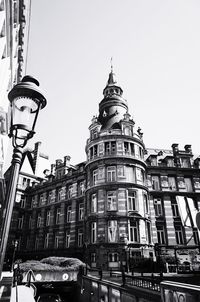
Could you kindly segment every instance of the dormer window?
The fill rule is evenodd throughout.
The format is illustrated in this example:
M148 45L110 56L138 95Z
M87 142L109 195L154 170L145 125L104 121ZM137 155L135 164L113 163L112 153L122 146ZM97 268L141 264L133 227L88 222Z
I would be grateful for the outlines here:
M167 162L167 166L170 167L174 167L174 159L172 158L168 158Z
M189 158L181 158L181 164L182 168L190 168L191 167Z

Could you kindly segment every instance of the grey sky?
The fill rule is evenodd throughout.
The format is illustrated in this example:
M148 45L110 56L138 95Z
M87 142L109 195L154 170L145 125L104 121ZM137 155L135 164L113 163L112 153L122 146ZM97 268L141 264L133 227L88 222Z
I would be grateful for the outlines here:
M98 114L98 105L102 98L102 92L106 84L110 70L110 57L113 57L114 70L129 105L129 111L133 116L136 122L136 127L140 126L144 133L144 140L146 147L171 148L172 143L179 143L181 149L187 144L192 144L194 153L200 154L199 134L200 80L200 1L188 0L156 0L60 0L56 1L42 0L32 0L32 8L29 51L27 73L33 75L39 80L47 98L48 104L39 117L35 136L30 145L39 140L43 141L43 148L50 156L51 162L68 154L72 157L72 163L76 164L86 158L84 149L89 133L88 129L93 115Z

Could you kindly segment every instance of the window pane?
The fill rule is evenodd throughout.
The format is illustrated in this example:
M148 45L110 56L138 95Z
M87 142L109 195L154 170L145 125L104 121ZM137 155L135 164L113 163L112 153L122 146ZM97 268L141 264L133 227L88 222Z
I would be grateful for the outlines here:
M116 193L116 191L111 191L107 192L107 210L110 211L116 211L117 209Z

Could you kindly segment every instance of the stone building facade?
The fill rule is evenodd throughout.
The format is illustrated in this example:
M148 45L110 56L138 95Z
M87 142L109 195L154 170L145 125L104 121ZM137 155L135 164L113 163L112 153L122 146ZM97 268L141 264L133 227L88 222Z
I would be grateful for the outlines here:
M8 132L9 128L8 111L9 103L7 95L14 85L20 81L25 74L26 70L26 66L29 34L30 14L30 8L31 4L30 0L0 0L0 182L3 182L4 164L5 162L8 144Z
M161 258L167 261L174 257L176 261L193 263L197 267L199 263L199 232L196 225L196 214L200 208L200 158L194 156L190 145L186 145L184 150L179 150L178 144L173 144L171 150L151 149L145 147L143 140L143 134L140 128L136 129L134 121L129 113L127 101L123 97L123 91L116 81L114 72L111 70L107 84L103 92L103 99L99 105L99 115L93 117L91 125L89 126L90 136L86 144L86 161L75 166L70 165L70 157L66 156L63 160L57 160L50 170L45 172L45 177L41 178L38 183L27 186L19 205L23 210L18 218L18 239L20 243L18 249L18 256L24 258L40 258L48 255L75 256L86 262L92 267L101 267L105 269L119 269L123 266L130 267L130 265L136 266L139 261L149 259L156 261ZM27 204L24 206L24 198Z

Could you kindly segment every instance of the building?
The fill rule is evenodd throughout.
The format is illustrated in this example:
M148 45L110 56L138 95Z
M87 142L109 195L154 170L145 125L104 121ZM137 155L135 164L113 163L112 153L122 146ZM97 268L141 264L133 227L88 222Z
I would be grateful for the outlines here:
M9 104L7 95L9 90L17 83L18 83L25 74L29 32L30 14L30 0L0 0L0 177L2 180L3 176L4 164L7 150L8 140L8 110Z
M12 216L12 223L10 228L9 239L7 246L7 252L9 260L11 260L14 247L17 241L18 250L23 246L21 241L23 237L24 232L27 230L23 228L26 226L27 210L29 208L28 199L28 195L27 188L33 187L37 184L43 183L45 179L45 175L50 169L50 165L48 156L41 151L41 142L36 142L33 149L28 148L24 150L22 160L18 182L16 196L15 205ZM10 174L10 167L5 174L5 180L8 181Z
M63 160L57 160L45 174L45 179L28 186L25 191L21 191L21 201L19 205L23 211L23 217L19 215L22 211L18 209L18 226L13 229L17 235L16 239L20 241L18 248L18 257L25 258L41 258L48 255L75 256L87 262L91 266L106 269L135 268L146 261L162 263L166 262L166 267L173 264L189 262L190 269L199 269L199 232L197 228L195 218L200 206L200 158L194 156L190 145L186 145L184 150L179 150L178 145L173 143L171 150L151 149L145 147L143 140L143 134L140 128L136 129L134 121L129 113L127 101L123 97L123 90L117 83L113 70L111 70L107 84L103 92L103 99L99 105L99 117L94 116L89 127L90 136L86 144L86 161L75 166L70 165L70 157L66 156Z

